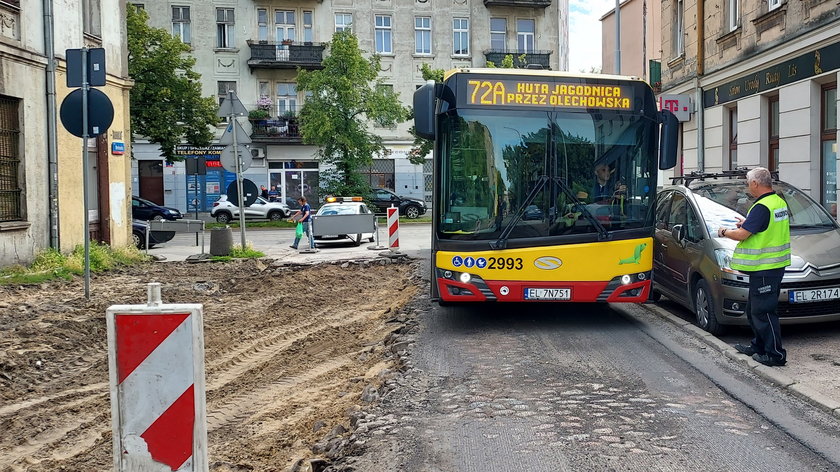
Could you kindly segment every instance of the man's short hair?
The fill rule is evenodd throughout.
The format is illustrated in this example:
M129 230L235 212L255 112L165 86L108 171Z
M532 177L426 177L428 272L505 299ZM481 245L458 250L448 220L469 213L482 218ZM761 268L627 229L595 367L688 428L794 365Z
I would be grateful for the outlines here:
M753 181L764 187L772 187L772 178L771 174L769 170L763 167L756 167L748 172L746 177L748 182Z
M305 197L302 196L298 198L298 201L302 203L305 203L307 201Z

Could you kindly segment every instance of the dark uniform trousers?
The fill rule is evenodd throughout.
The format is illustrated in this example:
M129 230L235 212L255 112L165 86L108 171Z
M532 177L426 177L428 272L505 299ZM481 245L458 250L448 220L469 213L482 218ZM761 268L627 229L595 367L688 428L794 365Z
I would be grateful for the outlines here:
M759 354L766 354L774 360L786 361L786 351L782 346L780 326L777 310L778 300L782 276L750 276L749 285L749 298L746 310L749 323L755 336L751 342L753 349Z

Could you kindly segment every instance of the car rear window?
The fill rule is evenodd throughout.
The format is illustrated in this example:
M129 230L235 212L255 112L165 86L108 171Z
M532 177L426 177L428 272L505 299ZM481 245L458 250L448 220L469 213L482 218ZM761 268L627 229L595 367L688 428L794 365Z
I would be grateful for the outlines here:
M355 214L359 213L359 206L337 205L326 205L321 207L317 213L317 215Z

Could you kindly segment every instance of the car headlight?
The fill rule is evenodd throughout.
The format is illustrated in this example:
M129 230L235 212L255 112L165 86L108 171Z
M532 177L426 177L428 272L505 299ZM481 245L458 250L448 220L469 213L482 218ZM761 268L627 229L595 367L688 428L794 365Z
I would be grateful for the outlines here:
M735 252L730 249L723 248L719 248L715 250L715 254L716 260L718 265L722 271L735 274L739 272L732 269L731 264L732 257Z

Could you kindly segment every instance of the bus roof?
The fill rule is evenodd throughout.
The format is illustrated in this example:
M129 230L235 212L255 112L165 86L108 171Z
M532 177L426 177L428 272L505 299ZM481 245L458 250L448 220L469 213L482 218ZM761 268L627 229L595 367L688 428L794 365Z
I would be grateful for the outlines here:
M456 68L444 72L444 81L448 79L452 76L459 73L476 73L487 74L510 75L518 75L548 77L584 78L608 79L630 81L640 81L640 77L603 74L577 73L531 69L484 68Z

